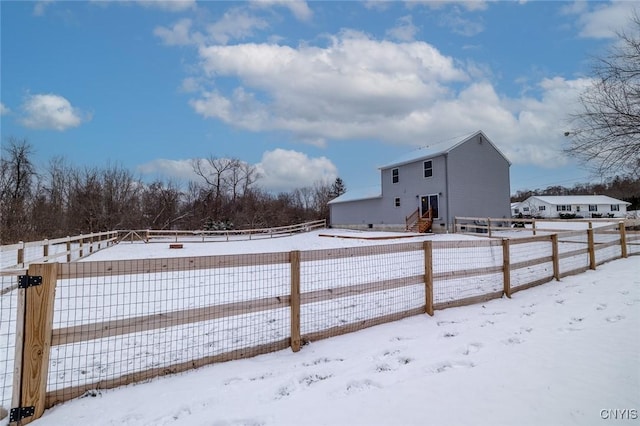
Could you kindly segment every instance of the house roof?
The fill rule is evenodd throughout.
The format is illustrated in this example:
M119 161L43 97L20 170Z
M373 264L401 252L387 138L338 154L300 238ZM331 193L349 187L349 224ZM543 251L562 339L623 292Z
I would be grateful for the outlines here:
M568 195L566 196L532 196L527 200L534 198L551 205L594 205L617 204L621 204L630 205L631 203L603 195Z
M382 170L422 160L424 160L446 154L480 134L487 142L491 144L502 157L511 165L511 163L507 158L491 141L481 130L464 137L462 140L456 139L455 143L450 143L449 141L437 143L420 148L407 153L397 158L394 161L378 168Z
M362 187L353 189L349 189L348 191L334 199L328 202L328 204L333 204L367 199L380 198L382 197L382 191L380 185L373 185L375 186Z

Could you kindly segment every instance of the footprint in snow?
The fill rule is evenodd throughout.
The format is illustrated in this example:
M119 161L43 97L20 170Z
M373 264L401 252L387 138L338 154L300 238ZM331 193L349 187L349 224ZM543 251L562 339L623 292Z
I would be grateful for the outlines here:
M453 369L460 368L471 368L475 367L475 364L471 362L461 361L447 361L442 363L437 364L431 367L430 371L434 373L442 373Z
M212 423L212 426L263 426L267 424L265 421L254 419L233 419L231 420L224 420L217 422Z
M483 345L480 343L472 343L468 345L462 353L463 355L467 356L471 354L476 353L481 349Z
M607 305L602 303L600 303L596 308L596 310L601 311L601 310L605 310L607 307Z
M341 358L337 358L331 359L332 358L322 357L324 358L319 358L311 362L306 362L301 364L306 367L321 364L328 363L336 361L337 362L341 362L345 360Z
M442 335L442 337L446 338L450 338L455 337L459 334L458 333L454 331L455 332L447 332Z
M520 344L524 342L524 340L518 337L510 337L510 338L503 341L504 344L507 345L513 345Z
M382 388L379 384L373 381L368 379L362 380L357 380L349 382L346 387L345 392L349 394L365 391L371 388Z
M618 315L616 316L607 317L606 320L608 322L614 323L612 322L617 322L625 318L625 316L621 315Z

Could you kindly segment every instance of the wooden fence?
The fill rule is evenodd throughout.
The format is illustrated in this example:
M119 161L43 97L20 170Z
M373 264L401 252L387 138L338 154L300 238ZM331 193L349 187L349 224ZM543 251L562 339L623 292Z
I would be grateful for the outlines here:
M108 247L117 242L120 231L109 231L55 239L29 242L21 242L14 244L0 246L0 254L2 257L2 265L0 265L0 269L20 269L31 263L40 263L53 261L58 262L70 262L87 256L97 251Z
M50 262L30 265L26 275L21 276L18 293L13 392L11 417L18 424L26 424L40 416L46 408L96 389L106 389L199 367L211 363L249 357L290 347L297 352L307 342L330 337L422 313L433 315L435 310L487 301L587 270L607 261L640 253L640 233L626 230L623 222L602 227L526 237L446 241L442 240L323 250L182 258L66 263ZM103 364L95 377L52 384L52 379L65 373L52 374L50 358L53 350L73 352L74 345L83 345L80 351L86 358L114 358L108 355L87 353L87 342L101 341L107 346L124 346L114 340L134 334L139 345L149 333L159 336L186 333L192 338L200 324L208 324L205 335L249 329L258 326L267 339L178 359L172 354L172 360L120 373ZM132 315L109 316L103 311L118 304L106 296L104 305L92 305L100 292L120 285L124 288L145 288L145 305ZM246 293L219 293L207 301L207 294L196 291L194 301L205 301L192 307L163 306L151 300L161 286L170 289L158 299L173 301L172 294L184 294L199 281L206 281L206 289L247 286ZM77 313L79 321L56 318L56 309L83 309L84 291L92 297L87 309L101 312ZM220 321L244 321L225 330L220 331ZM363 301L375 301L375 308L362 309ZM178 281L186 285L172 293L170 287ZM73 294L75 299L64 300L65 293ZM128 351L117 355L126 360ZM246 277L240 283L232 277ZM104 376L98 375L102 370L110 372ZM243 340L234 334L234 341ZM225 303L210 303L215 299Z
M128 240L131 241L139 240L147 243L156 242L165 242L169 239L175 242L205 242L228 241L234 239L244 239L248 240L264 238L268 238L310 231L316 229L326 228L326 220L323 219L299 224L277 227L266 228L223 230L198 230L194 231L186 230L142 230L120 231L124 234L120 239L124 241Z

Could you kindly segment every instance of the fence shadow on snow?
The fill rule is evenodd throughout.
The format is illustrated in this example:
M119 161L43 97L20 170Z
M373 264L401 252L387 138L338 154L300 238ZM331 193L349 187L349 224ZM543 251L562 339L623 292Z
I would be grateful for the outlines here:
M94 391L124 385L213 363L258 355L290 347L296 352L307 342L360 330L367 327L441 309L486 301L591 269L604 262L640 253L640 233L627 231L623 222L583 230L546 232L516 238L504 230L502 237L471 240L443 240L320 250L182 258L31 264L19 287L0 295L0 406L11 407L12 420L25 424L42 415L44 409Z

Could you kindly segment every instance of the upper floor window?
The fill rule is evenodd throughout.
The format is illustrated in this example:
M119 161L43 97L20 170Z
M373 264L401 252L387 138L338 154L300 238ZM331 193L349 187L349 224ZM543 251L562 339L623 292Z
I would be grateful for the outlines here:
M425 178L432 177L433 173L432 165L432 161L430 160L426 161L424 161L424 176Z
M598 205L589 205L588 207L588 211L591 212L596 212L598 211L597 206Z
M397 168L393 169L392 170L392 183L394 183L394 184L399 182L399 169Z
M619 205L611 205L610 208L611 206L610 210L613 211L619 211L620 209L619 210Z

